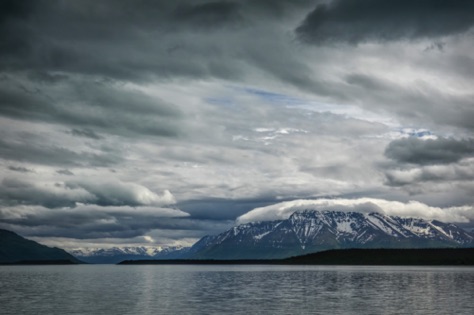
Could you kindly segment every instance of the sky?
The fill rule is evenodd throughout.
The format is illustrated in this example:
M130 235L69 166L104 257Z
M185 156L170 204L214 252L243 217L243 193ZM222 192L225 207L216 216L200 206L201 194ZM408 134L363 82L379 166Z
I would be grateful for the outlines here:
M0 5L0 226L42 243L63 248L127 246L189 246L204 235L216 234L242 222L281 219L300 208L358 211L377 211L391 215L416 216L474 227L474 2L470 0L357 0L233 0L221 1L83 0L1 0Z

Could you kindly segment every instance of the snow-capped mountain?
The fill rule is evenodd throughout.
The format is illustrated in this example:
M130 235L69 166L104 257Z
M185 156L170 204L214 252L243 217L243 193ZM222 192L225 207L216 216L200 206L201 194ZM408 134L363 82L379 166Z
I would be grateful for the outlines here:
M330 249L347 248L414 248L437 247L469 247L474 246L474 235L453 224L440 222L435 220L430 221L416 218L405 218L384 215L377 213L368 213L307 210L293 213L287 220L257 222L240 225L216 236L206 236L189 249L187 256L193 258L211 259L280 258L298 255Z
M117 263L124 260L161 259L176 259L181 258L189 248L187 247L176 246L162 247L149 247L142 246L138 247L123 247L101 248L80 248L71 250L68 252L81 260L90 263Z

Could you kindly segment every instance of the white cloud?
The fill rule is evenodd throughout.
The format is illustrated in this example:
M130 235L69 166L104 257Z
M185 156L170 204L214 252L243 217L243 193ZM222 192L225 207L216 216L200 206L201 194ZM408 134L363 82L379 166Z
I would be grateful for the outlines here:
M357 199L328 199L306 200L297 200L284 202L264 207L256 208L237 218L236 222L240 224L257 221L281 220L289 218L292 213L306 209L322 211L326 210L331 211L344 211L365 212L379 212L387 215L407 217L417 217L427 219L435 219L446 222L468 222L474 218L474 208L471 206L449 207L445 208L436 207L432 207L417 201L410 201L406 203L381 199L367 198L361 198Z

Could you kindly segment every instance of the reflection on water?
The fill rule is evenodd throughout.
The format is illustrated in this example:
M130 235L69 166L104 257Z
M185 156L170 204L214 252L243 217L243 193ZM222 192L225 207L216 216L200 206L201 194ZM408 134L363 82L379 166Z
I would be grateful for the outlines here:
M138 266L93 265L89 266L0 266L0 314L223 314L227 313L240 314L470 314L474 314L474 268L434 267L390 267L300 266Z

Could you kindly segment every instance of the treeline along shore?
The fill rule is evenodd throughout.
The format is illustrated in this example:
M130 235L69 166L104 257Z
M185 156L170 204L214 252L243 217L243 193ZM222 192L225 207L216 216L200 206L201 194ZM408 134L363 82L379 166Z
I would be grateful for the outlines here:
M187 265L191 264L202 265L263 265L267 264L274 265L416 265L420 266L425 265L431 266L468 265L474 265L474 248L441 248L439 249L353 249L331 250L283 259L256 259L234 260L210 260L188 259L160 260L128 260L118 263L121 265Z
M21 261L2 263L0 263L0 265L73 265L82 264L84 263L70 260L21 260Z

